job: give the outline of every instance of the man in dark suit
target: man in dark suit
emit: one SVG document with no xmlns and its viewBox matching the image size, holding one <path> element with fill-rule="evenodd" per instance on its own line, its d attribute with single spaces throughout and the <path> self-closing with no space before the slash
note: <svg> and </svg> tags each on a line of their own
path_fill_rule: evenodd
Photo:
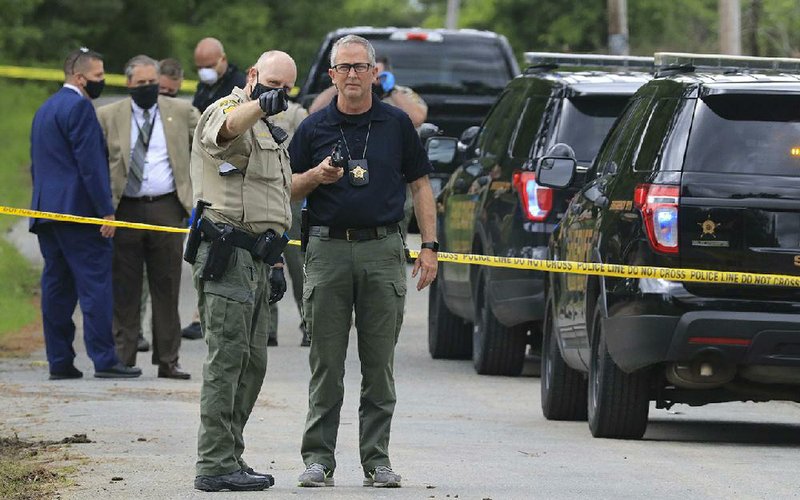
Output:
<svg viewBox="0 0 800 500">
<path fill-rule="evenodd" d="M 97 114 L 108 145 L 108 157 L 113 201 L 118 220 L 184 228 L 185 220 L 191 210 L 192 194 L 189 166 L 192 138 L 199 116 L 197 110 L 184 100 L 159 95 L 159 67 L 157 61 L 145 55 L 134 56 L 126 65 L 125 70 L 130 97 L 99 108 Z M 114 239 L 113 285 L 114 289 L 114 334 L 120 359 L 129 366 L 135 365 L 140 327 L 140 311 L 143 269 L 146 265 L 148 283 L 151 296 L 153 345 L 152 362 L 158 366 L 158 376 L 164 378 L 189 379 L 190 375 L 179 368 L 178 359 L 181 337 L 178 309 L 183 239 L 182 234 L 120 228 Z"/>
<path fill-rule="evenodd" d="M 54 222 L 44 219 L 31 219 L 29 231 L 36 233 L 45 264 L 41 281 L 43 327 L 51 379 L 70 379 L 82 377 L 82 372 L 73 365 L 75 354 L 72 344 L 76 333 L 72 316 L 79 300 L 83 316 L 83 335 L 87 352 L 94 365 L 96 378 L 131 378 L 141 376 L 141 369 L 124 366 L 116 356 L 112 334 L 112 283 L 111 279 L 113 226 L 101 226 L 99 230 L 93 225 Z M 87 49 L 79 49 L 69 54 L 64 63 L 65 86 L 46 101 L 35 114 L 31 134 L 31 168 L 33 184 L 32 209 L 114 220 L 108 169 L 102 132 L 90 100 L 99 96 L 104 84 L 104 69 L 101 55 Z"/>
</svg>

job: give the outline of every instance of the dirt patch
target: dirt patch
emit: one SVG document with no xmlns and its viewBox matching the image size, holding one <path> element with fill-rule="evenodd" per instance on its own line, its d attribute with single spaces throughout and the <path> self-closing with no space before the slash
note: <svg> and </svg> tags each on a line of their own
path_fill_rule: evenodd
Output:
<svg viewBox="0 0 800 500">
<path fill-rule="evenodd" d="M 58 489 L 67 485 L 68 481 L 63 471 L 69 468 L 69 461 L 76 459 L 62 450 L 63 445 L 91 442 L 85 434 L 77 434 L 58 441 L 27 441 L 16 437 L 0 437 L 0 498 L 12 500 L 25 500 L 59 498 Z"/>
<path fill-rule="evenodd" d="M 15 332 L 10 332 L 0 336 L 0 358 L 4 358 L 15 357 L 15 358 L 26 357 L 44 348 L 44 340 L 41 316 L 42 315 L 38 314 L 36 321 Z M 40 307 L 40 299 L 37 297 L 31 300 L 37 309 Z"/>
</svg>

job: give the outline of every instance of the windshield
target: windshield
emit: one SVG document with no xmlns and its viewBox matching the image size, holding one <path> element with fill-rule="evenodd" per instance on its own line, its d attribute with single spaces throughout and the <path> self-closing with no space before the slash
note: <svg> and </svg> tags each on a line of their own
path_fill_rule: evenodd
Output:
<svg viewBox="0 0 800 500">
<path fill-rule="evenodd" d="M 758 95 L 724 94 L 705 97 L 698 103 L 684 167 L 686 171 L 733 173 L 756 173 L 764 175 L 798 176 L 800 172 L 800 95 Z"/>
<path fill-rule="evenodd" d="M 431 93 L 485 95 L 498 95 L 513 76 L 500 44 L 491 39 L 477 38 L 460 38 L 445 37 L 444 41 L 437 42 L 379 39 L 370 39 L 378 57 L 387 56 L 398 85 L 407 86 L 420 93 Z M 314 92 L 319 92 L 330 85 L 330 79 L 324 69 L 315 85 Z M 329 52 L 324 60 L 329 62 Z"/>
<path fill-rule="evenodd" d="M 596 96 L 586 97 L 576 97 L 565 99 L 562 111 L 562 116 L 556 138 L 556 142 L 564 143 L 572 147 L 576 156 L 575 160 L 582 164 L 588 164 L 593 161 L 608 131 L 627 103 L 629 96 Z"/>
</svg>

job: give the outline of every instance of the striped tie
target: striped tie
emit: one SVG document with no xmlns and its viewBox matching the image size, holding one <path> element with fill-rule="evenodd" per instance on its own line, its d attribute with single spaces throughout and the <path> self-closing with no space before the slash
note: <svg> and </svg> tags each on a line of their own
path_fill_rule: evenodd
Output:
<svg viewBox="0 0 800 500">
<path fill-rule="evenodd" d="M 131 160 L 126 191 L 132 195 L 138 194 L 141 188 L 146 156 L 150 140 L 151 129 L 153 124 L 150 120 L 150 114 L 148 110 L 144 110 L 144 125 L 139 129 L 140 133 L 132 151 Z"/>
</svg>

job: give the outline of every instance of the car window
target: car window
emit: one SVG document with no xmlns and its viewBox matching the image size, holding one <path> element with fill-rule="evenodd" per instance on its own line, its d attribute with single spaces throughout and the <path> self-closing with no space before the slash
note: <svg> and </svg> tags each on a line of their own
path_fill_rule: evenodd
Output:
<svg viewBox="0 0 800 500">
<path fill-rule="evenodd" d="M 556 142 L 568 144 L 574 151 L 578 162 L 588 164 L 592 162 L 609 130 L 627 103 L 629 96 L 596 95 L 596 96 L 573 97 L 563 101 L 562 112 Z"/>
<path fill-rule="evenodd" d="M 515 123 L 515 119 L 517 115 L 518 104 L 522 93 L 510 91 L 506 91 L 500 98 L 485 121 L 479 136 L 477 144 L 482 156 L 489 155 L 496 157 L 500 156 L 504 150 L 511 133 L 511 127 Z"/>
<path fill-rule="evenodd" d="M 684 166 L 687 171 L 793 176 L 800 176 L 800 95 L 763 95 L 724 94 L 705 97 L 697 103 Z"/>
<path fill-rule="evenodd" d="M 604 142 L 599 155 L 593 165 L 589 178 L 602 176 L 615 173 L 621 168 L 623 159 L 628 149 L 630 140 L 636 130 L 640 127 L 642 116 L 646 110 L 650 98 L 639 98 L 631 100 L 611 130 Z"/>
<path fill-rule="evenodd" d="M 397 84 L 410 87 L 419 93 L 464 94 L 477 95 L 497 95 L 506 85 L 513 75 L 505 53 L 497 40 L 481 37 L 446 37 L 440 42 L 408 40 L 395 40 L 367 36 L 375 49 L 377 56 L 388 56 Z M 318 69 L 316 78 L 310 90 L 311 93 L 318 93 L 330 86 L 331 82 L 326 70 L 329 66 L 330 56 L 330 48 L 320 62 L 323 67 Z"/>
<path fill-rule="evenodd" d="M 643 129 L 633 147 L 631 159 L 635 171 L 648 171 L 653 170 L 657 157 L 666 141 L 668 131 L 677 117 L 675 113 L 681 100 L 677 99 L 658 99 L 651 108 L 644 120 Z"/>
<path fill-rule="evenodd" d="M 542 120 L 548 101 L 548 97 L 532 96 L 525 99 L 523 110 L 520 114 L 509 146 L 509 153 L 512 158 L 528 158 L 534 138 L 545 132 L 542 129 L 543 124 Z"/>
</svg>

